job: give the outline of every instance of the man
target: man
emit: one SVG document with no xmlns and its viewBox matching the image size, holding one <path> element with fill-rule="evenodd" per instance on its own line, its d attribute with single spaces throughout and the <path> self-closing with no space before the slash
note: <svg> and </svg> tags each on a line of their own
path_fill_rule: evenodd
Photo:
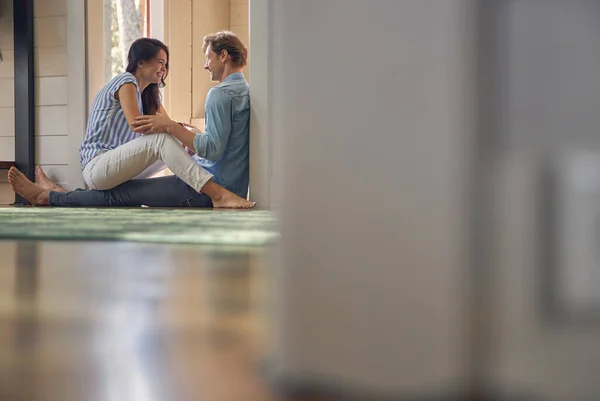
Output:
<svg viewBox="0 0 600 401">
<path fill-rule="evenodd" d="M 205 133 L 191 126 L 184 127 L 163 114 L 139 116 L 133 125 L 134 131 L 141 134 L 169 133 L 189 149 L 194 149 L 197 162 L 214 176 L 214 181 L 242 198 L 246 198 L 249 184 L 249 130 L 250 102 L 248 85 L 241 70 L 247 63 L 247 48 L 236 35 L 228 31 L 222 31 L 215 34 L 206 36 L 203 44 L 206 60 L 204 67 L 211 75 L 211 80 L 219 83 L 208 92 L 205 108 Z M 143 205 L 161 207 L 212 207 L 212 202 L 208 196 L 193 189 L 177 177 L 173 176 L 128 181 L 112 189 L 103 191 L 91 190 L 68 191 L 58 186 L 47 177 L 39 166 L 36 171 L 36 185 L 13 167 L 9 172 L 9 181 L 14 191 L 35 205 L 66 206 L 138 206 Z"/>
</svg>

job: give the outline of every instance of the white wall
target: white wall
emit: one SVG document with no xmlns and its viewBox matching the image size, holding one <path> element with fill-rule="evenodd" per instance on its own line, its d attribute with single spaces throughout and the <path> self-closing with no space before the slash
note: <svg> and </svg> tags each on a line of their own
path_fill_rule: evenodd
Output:
<svg viewBox="0 0 600 401">
<path fill-rule="evenodd" d="M 72 157 L 73 150 L 69 139 L 68 116 L 68 69 L 67 34 L 68 30 L 67 9 L 67 0 L 35 0 L 34 5 L 35 29 L 35 69 L 36 163 L 42 165 L 47 172 L 61 184 L 69 186 L 70 169 L 79 168 L 75 164 L 76 158 Z M 3 1 L 0 16 L 0 50 L 3 54 L 4 62 L 0 63 L 0 122 L 0 160 L 14 160 L 14 53 L 12 11 L 12 1 Z M 0 178 L 0 203 L 9 203 L 14 199 L 6 181 L 6 172 Z"/>
<path fill-rule="evenodd" d="M 249 34 L 249 0 L 230 0 L 229 25 L 229 29 L 236 34 L 249 49 L 250 53 Z M 243 72 L 249 82 L 250 70 L 250 66 L 249 62 Z"/>
<path fill-rule="evenodd" d="M 502 56 L 498 70 L 504 72 L 501 76 L 504 93 L 498 94 L 505 109 L 499 110 L 502 150 L 496 164 L 494 218 L 495 249 L 501 250 L 493 255 L 494 278 L 493 343 L 494 348 L 492 370 L 497 384 L 510 389 L 519 388 L 546 400 L 581 399 L 597 399 L 600 391 L 597 372 L 600 361 L 600 328 L 585 318 L 578 322 L 550 321 L 554 316 L 544 315 L 542 306 L 550 281 L 546 279 L 559 268 L 563 274 L 578 276 L 582 264 L 560 265 L 561 255 L 555 252 L 566 244 L 548 244 L 548 236 L 553 234 L 549 228 L 560 229 L 563 236 L 572 225 L 561 225 L 557 215 L 540 213 L 552 199 L 555 205 L 563 205 L 551 197 L 544 186 L 549 164 L 559 167 L 560 158 L 575 150 L 600 153 L 598 129 L 600 122 L 600 54 L 597 50 L 600 39 L 600 2 L 581 0 L 558 1 L 512 0 L 503 3 L 498 13 L 501 41 L 499 48 Z M 568 282 L 555 274 L 553 286 L 567 286 Z M 584 231 L 584 237 L 592 237 L 594 233 Z M 573 249 L 578 257 L 580 249 Z"/>
<path fill-rule="evenodd" d="M 67 50 L 68 54 L 68 77 L 67 92 L 68 100 L 67 127 L 68 137 L 67 148 L 68 154 L 66 160 L 68 167 L 66 172 L 62 177 L 66 188 L 83 188 L 84 184 L 81 171 L 79 148 L 84 138 L 88 113 L 87 102 L 88 98 L 87 94 L 86 41 L 85 3 L 80 0 L 67 0 L 68 14 L 67 22 L 68 44 Z"/>
<path fill-rule="evenodd" d="M 0 65 L 0 160 L 13 160 L 14 154 L 14 92 L 13 67 L 14 47 L 12 31 L 12 2 L 6 1 L 0 2 L 0 51 L 4 60 Z M 13 201 L 14 197 L 7 183 L 6 171 L 0 171 L 0 205 L 9 203 Z"/>
<path fill-rule="evenodd" d="M 474 30 L 470 0 L 429 0 L 407 1 L 383 0 L 273 0 L 269 37 L 272 132 L 275 142 L 273 154 L 281 154 L 280 176 L 274 180 L 282 222 L 282 256 L 274 267 L 276 317 L 273 334 L 277 340 L 271 354 L 276 368 L 288 376 L 397 395 L 443 395 L 447 397 L 463 383 L 467 365 L 466 285 L 469 166 L 474 135 L 473 122 Z"/>
<path fill-rule="evenodd" d="M 150 36 L 164 42 L 165 38 L 165 0 L 149 0 L 150 16 Z"/>
<path fill-rule="evenodd" d="M 272 193 L 272 173 L 274 168 L 272 151 L 274 138 L 272 131 L 272 123 L 271 108 L 272 104 L 270 88 L 271 82 L 271 58 L 270 54 L 271 46 L 271 17 L 270 0 L 252 0 L 249 5 L 249 29 L 251 33 L 249 37 L 249 62 L 253 67 L 250 71 L 250 88 L 251 106 L 250 129 L 250 198 L 257 202 L 257 209 L 275 209 Z"/>
</svg>

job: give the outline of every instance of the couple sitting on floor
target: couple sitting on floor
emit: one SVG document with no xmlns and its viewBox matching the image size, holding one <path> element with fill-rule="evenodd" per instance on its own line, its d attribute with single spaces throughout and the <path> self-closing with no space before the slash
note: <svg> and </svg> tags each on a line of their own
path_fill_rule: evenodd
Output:
<svg viewBox="0 0 600 401">
<path fill-rule="evenodd" d="M 246 200 L 249 182 L 249 88 L 242 71 L 247 61 L 247 48 L 232 32 L 222 31 L 204 38 L 203 48 L 206 58 L 205 69 L 210 73 L 212 81 L 221 82 L 208 92 L 205 108 L 205 132 L 186 124 L 179 124 L 169 118 L 161 104 L 159 88 L 163 86 L 169 67 L 169 48 L 158 40 L 146 38 L 137 39 L 129 49 L 127 71 L 111 79 L 95 97 L 80 154 L 84 181 L 90 190 L 67 191 L 49 179 L 40 167 L 36 167 L 36 184 L 29 181 L 26 176 L 14 167 L 10 169 L 8 177 L 13 190 L 34 205 L 67 206 L 135 206 L 180 207 L 251 208 L 256 204 Z M 133 179 L 148 176 L 152 167 L 161 162 L 176 175 L 147 179 Z"/>
</svg>

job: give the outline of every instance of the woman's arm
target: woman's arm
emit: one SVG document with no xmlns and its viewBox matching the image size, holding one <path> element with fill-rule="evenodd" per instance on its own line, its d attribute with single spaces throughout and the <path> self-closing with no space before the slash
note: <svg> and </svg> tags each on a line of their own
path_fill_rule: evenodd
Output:
<svg viewBox="0 0 600 401">
<path fill-rule="evenodd" d="M 188 124 L 184 123 L 179 123 L 175 124 L 170 124 L 165 127 L 165 130 L 180 141 L 186 149 L 190 155 L 194 155 L 195 153 L 193 150 L 193 142 L 195 134 L 201 132 L 197 128 Z M 165 116 L 169 116 L 161 103 L 159 113 Z M 176 126 L 181 126 L 185 128 L 189 132 L 184 132 L 178 129 L 176 131 Z M 192 130 L 189 130 L 191 126 Z"/>
<path fill-rule="evenodd" d="M 141 116 L 141 112 L 140 111 L 137 100 L 137 89 L 135 85 L 131 83 L 128 83 L 121 86 L 115 95 L 115 99 L 119 100 L 120 104 L 130 128 L 134 130 L 132 124 L 135 120 L 135 118 Z"/>
<path fill-rule="evenodd" d="M 161 133 L 168 133 L 180 141 L 185 146 L 190 149 L 194 149 L 194 139 L 196 134 L 190 131 L 178 123 L 170 119 L 162 105 L 161 106 L 158 113 L 153 116 L 147 115 L 135 117 L 134 123 L 130 124 L 134 132 L 142 134 Z"/>
</svg>

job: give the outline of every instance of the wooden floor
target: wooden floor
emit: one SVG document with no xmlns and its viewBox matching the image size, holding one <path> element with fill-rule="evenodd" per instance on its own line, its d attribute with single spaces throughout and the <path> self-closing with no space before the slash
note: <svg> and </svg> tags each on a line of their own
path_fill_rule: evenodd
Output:
<svg viewBox="0 0 600 401">
<path fill-rule="evenodd" d="M 270 250 L 260 249 L 239 251 L 202 248 L 103 242 L 52 242 L 0 241 L 0 401 L 176 401 L 180 400 L 235 401 L 266 401 L 280 399 L 271 394 L 259 367 L 267 341 L 264 309 L 268 306 L 268 286 L 264 265 Z"/>
</svg>

